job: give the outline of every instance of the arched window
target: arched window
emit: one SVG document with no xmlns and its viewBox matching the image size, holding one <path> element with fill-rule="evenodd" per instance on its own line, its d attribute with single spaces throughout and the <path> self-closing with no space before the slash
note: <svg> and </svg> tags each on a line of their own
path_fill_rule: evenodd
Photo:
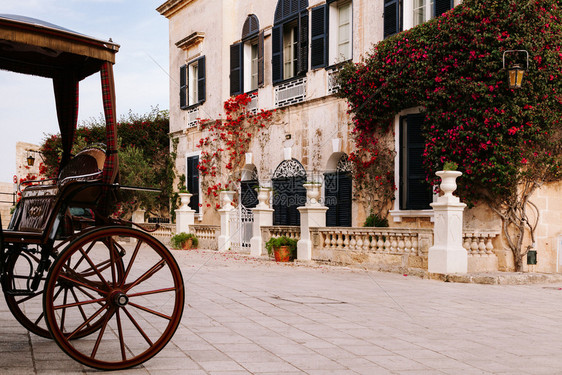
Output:
<svg viewBox="0 0 562 375">
<path fill-rule="evenodd" d="M 274 26 L 272 32 L 272 75 L 273 83 L 279 82 L 302 74 L 306 73 L 308 69 L 308 42 L 309 18 L 307 9 L 308 5 L 308 0 L 278 0 L 274 18 Z"/>
<path fill-rule="evenodd" d="M 259 21 L 256 15 L 251 14 L 247 17 L 242 29 L 242 37 L 240 42 L 230 46 L 230 94 L 235 95 L 256 90 L 264 84 L 264 33 L 259 31 Z"/>
<path fill-rule="evenodd" d="M 306 180 L 306 172 L 301 163 L 294 159 L 283 161 L 276 169 L 272 177 L 273 197 L 273 225 L 300 225 L 300 214 L 297 208 L 306 204 L 306 190 L 303 185 Z"/>
</svg>

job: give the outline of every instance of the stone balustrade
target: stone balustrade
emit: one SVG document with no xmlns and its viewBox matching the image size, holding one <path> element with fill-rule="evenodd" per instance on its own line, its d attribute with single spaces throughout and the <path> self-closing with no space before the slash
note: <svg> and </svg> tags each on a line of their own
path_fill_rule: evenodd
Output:
<svg viewBox="0 0 562 375">
<path fill-rule="evenodd" d="M 220 225 L 209 225 L 195 224 L 190 226 L 190 232 L 195 234 L 198 239 L 198 248 L 202 249 L 213 250 L 218 250 L 218 237 L 220 233 Z"/>
<path fill-rule="evenodd" d="M 170 240 L 173 235 L 175 228 L 175 224 L 164 224 L 166 223 L 161 224 L 143 223 L 141 228 L 146 228 L 147 232 L 165 244 L 169 244 Z"/>
<path fill-rule="evenodd" d="M 472 256 L 485 257 L 495 256 L 493 251 L 494 249 L 493 240 L 500 235 L 500 231 L 488 231 L 476 232 L 464 231 L 463 234 L 463 247 L 468 251 L 468 256 Z"/>
<path fill-rule="evenodd" d="M 327 227 L 325 228 L 314 228 L 311 230 L 312 234 L 313 244 L 316 249 L 329 250 L 347 250 L 357 252 L 366 252 L 384 254 L 409 254 L 423 256 L 432 242 L 432 229 L 382 228 L 349 228 Z"/>
<path fill-rule="evenodd" d="M 300 238 L 300 226 L 261 226 L 261 232 L 264 245 L 270 238 L 274 237 L 278 237 L 285 236 L 294 239 L 298 241 Z"/>
</svg>

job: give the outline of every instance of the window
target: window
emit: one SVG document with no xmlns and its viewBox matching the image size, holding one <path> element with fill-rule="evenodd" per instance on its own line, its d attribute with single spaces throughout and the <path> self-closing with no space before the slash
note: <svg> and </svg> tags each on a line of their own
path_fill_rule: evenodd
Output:
<svg viewBox="0 0 562 375">
<path fill-rule="evenodd" d="M 199 155 L 195 156 L 188 156 L 186 160 L 186 188 L 192 195 L 189 205 L 190 208 L 194 210 L 198 213 L 200 212 L 199 201 L 199 172 L 197 168 L 199 161 Z"/>
<path fill-rule="evenodd" d="M 328 4 L 313 8 L 311 11 L 311 68 L 316 69 L 352 59 L 352 33 L 353 29 L 352 22 L 352 2 L 349 0 L 330 0 Z"/>
<path fill-rule="evenodd" d="M 337 32 L 334 39 L 337 46 L 336 50 L 336 54 L 331 60 L 333 63 L 341 61 L 345 61 L 351 59 L 351 38 L 352 32 L 351 23 L 352 19 L 351 4 L 349 1 L 348 3 L 339 4 L 335 7 L 337 18 Z"/>
<path fill-rule="evenodd" d="M 205 57 L 203 56 L 187 64 L 180 67 L 180 108 L 185 109 L 196 104 L 200 104 L 205 101 L 206 92 L 205 73 Z"/>
<path fill-rule="evenodd" d="M 425 119 L 425 114 L 416 113 L 403 116 L 400 118 L 399 133 L 400 141 L 399 160 L 399 208 L 402 210 L 414 210 L 431 209 L 429 205 L 433 199 L 433 194 L 432 187 L 426 180 L 425 172 L 423 166 L 423 154 L 425 146 L 425 139 L 422 130 Z"/>
<path fill-rule="evenodd" d="M 297 38 L 298 34 L 297 24 L 296 22 L 292 22 L 283 26 L 283 78 L 286 79 L 291 78 L 297 75 L 297 66 L 298 46 L 298 42 Z"/>
<path fill-rule="evenodd" d="M 306 73 L 308 69 L 308 13 L 307 9 L 308 5 L 308 0 L 279 0 L 275 13 L 273 30 L 272 31 L 272 78 L 274 84 Z"/>
<path fill-rule="evenodd" d="M 255 15 L 250 15 L 246 20 L 243 29 L 241 42 L 231 45 L 230 50 L 230 95 L 237 95 L 242 93 L 256 90 L 264 84 L 264 33 L 259 31 L 259 21 Z"/>
<path fill-rule="evenodd" d="M 441 15 L 454 7 L 454 0 L 385 0 L 384 5 L 384 38 L 388 37 L 401 31 L 421 24 L 433 18 Z"/>
<path fill-rule="evenodd" d="M 432 15 L 431 9 L 433 9 L 434 4 L 433 0 L 414 0 L 413 5 L 413 27 L 423 23 L 427 21 L 431 18 L 431 13 Z"/>
</svg>

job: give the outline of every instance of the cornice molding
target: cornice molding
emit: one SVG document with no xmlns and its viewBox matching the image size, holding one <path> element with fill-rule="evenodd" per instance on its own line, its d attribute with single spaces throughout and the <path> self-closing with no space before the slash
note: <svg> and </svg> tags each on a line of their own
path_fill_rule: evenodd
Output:
<svg viewBox="0 0 562 375">
<path fill-rule="evenodd" d="M 193 46 L 198 44 L 202 42 L 205 36 L 205 33 L 201 32 L 195 32 L 175 43 L 176 47 L 186 50 Z"/>
</svg>

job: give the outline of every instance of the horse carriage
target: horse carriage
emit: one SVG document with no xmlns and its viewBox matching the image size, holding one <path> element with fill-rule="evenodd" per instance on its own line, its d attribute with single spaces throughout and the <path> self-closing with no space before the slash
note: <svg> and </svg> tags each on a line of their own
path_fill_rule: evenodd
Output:
<svg viewBox="0 0 562 375">
<path fill-rule="evenodd" d="M 82 364 L 104 370 L 118 370 L 138 365 L 153 357 L 169 342 L 180 322 L 184 304 L 184 288 L 180 270 L 170 251 L 161 243 L 145 231 L 134 228 L 110 216 L 122 187 L 118 181 L 119 162 L 117 144 L 113 66 L 119 46 L 109 41 L 98 40 L 39 20 L 14 15 L 0 15 L 0 69 L 52 79 L 62 145 L 59 171 L 56 178 L 32 182 L 22 190 L 20 200 L 6 229 L 0 230 L 0 265 L 1 283 L 7 304 L 14 317 L 32 333 L 54 340 L 63 351 Z M 73 140 L 77 122 L 79 81 L 98 72 L 101 76 L 101 85 L 106 126 L 106 143 L 104 147 L 92 146 L 72 155 Z M 78 207 L 95 213 L 88 223 L 76 223 L 77 218 L 69 213 Z"/>
</svg>

